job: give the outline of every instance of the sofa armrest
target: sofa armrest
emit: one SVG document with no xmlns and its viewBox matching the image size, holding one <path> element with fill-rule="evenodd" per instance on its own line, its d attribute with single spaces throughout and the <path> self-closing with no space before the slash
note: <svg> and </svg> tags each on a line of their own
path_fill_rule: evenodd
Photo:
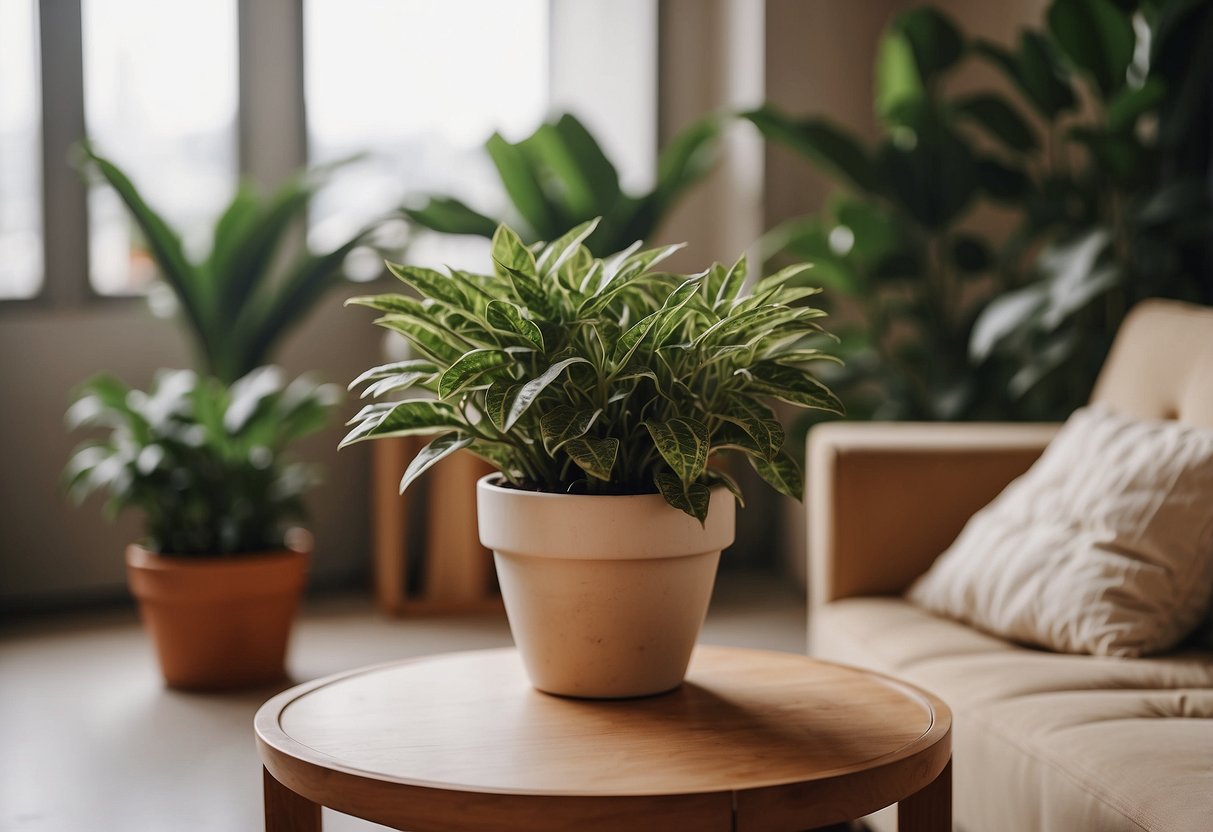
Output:
<svg viewBox="0 0 1213 832">
<path fill-rule="evenodd" d="M 969 518 L 1035 462 L 1060 425 L 1053 424 L 929 423 L 882 423 L 838 422 L 819 425 L 810 431 L 807 463 L 810 606 L 849 596 L 901 594 L 950 545 Z"/>
</svg>

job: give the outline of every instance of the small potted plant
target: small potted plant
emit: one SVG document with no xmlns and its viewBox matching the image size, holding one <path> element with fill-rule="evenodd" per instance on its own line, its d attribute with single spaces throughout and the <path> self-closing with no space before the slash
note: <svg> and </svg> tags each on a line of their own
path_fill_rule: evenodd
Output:
<svg viewBox="0 0 1213 832">
<path fill-rule="evenodd" d="M 433 463 L 464 447 L 500 469 L 477 484 L 480 538 L 493 551 L 510 624 L 532 682 L 544 692 L 587 697 L 627 697 L 658 693 L 680 685 L 708 605 L 720 552 L 733 540 L 737 484 L 713 460 L 719 453 L 740 453 L 778 491 L 799 498 L 803 488 L 798 463 L 782 449 L 785 434 L 768 403 L 773 398 L 804 407 L 839 410 L 838 400 L 807 368 L 830 355 L 821 351 L 820 311 L 802 302 L 819 290 L 796 285 L 807 266 L 795 266 L 747 286 L 746 260 L 687 277 L 653 269 L 679 246 L 640 251 L 633 247 L 605 260 L 595 259 L 583 245 L 596 223 L 588 222 L 533 252 L 505 225 L 493 237 L 494 274 L 480 275 L 389 264 L 390 271 L 418 292 L 351 299 L 384 313 L 376 323 L 402 334 L 420 357 L 371 369 L 356 380 L 372 398 L 412 390 L 408 399 L 368 404 L 355 416 L 344 444 L 387 436 L 435 435 L 404 472 L 402 491 Z"/>
<path fill-rule="evenodd" d="M 266 198 L 244 184 L 214 225 L 211 251 L 198 260 L 187 257 L 179 236 L 115 164 L 82 146 L 83 169 L 100 176 L 122 198 L 195 346 L 199 370 L 162 371 L 149 391 L 131 390 L 117 380 L 103 375 L 83 385 L 66 416 L 70 428 L 98 428 L 104 433 L 81 446 L 68 464 L 66 478 L 70 495 L 79 500 L 96 491 L 108 492 L 110 512 L 136 507 L 146 516 L 147 540 L 126 550 L 128 581 L 156 647 L 167 684 L 182 688 L 227 688 L 267 683 L 281 678 L 293 614 L 304 585 L 312 541 L 306 531 L 286 529 L 288 522 L 303 515 L 302 494 L 316 479 L 316 469 L 289 460 L 285 454 L 292 441 L 323 428 L 341 391 L 303 376 L 287 384 L 281 369 L 267 364 L 280 341 L 342 277 L 345 257 L 369 238 L 371 227 L 329 252 L 282 257 L 285 240 L 301 220 L 322 177 L 317 171 L 303 172 Z"/>
<path fill-rule="evenodd" d="M 130 389 L 112 377 L 100 376 L 84 384 L 66 417 L 70 427 L 100 429 L 103 435 L 80 446 L 65 472 L 70 495 L 79 500 L 96 491 L 108 492 L 111 515 L 130 507 L 144 512 L 148 539 L 127 549 L 128 578 L 169 686 L 190 689 L 236 687 L 271 682 L 283 677 L 286 646 L 298 598 L 303 588 L 311 546 L 310 535 L 298 529 L 288 533 L 287 522 L 303 515 L 302 493 L 317 480 L 314 467 L 288 460 L 283 453 L 292 441 L 324 426 L 341 390 L 302 377 L 285 386 L 282 372 L 273 366 L 257 369 L 229 386 L 189 370 L 162 371 L 148 393 Z"/>
</svg>

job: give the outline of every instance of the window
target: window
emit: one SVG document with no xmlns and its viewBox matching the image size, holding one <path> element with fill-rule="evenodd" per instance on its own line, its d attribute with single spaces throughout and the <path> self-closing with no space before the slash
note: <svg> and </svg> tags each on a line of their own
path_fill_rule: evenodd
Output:
<svg viewBox="0 0 1213 832">
<path fill-rule="evenodd" d="M 513 141 L 527 135 L 544 118 L 548 104 L 548 0 L 447 0 L 307 0 L 305 7 L 305 90 L 310 161 L 325 164 L 367 150 L 367 157 L 341 168 L 313 203 L 309 241 L 317 248 L 332 247 L 353 234 L 363 223 L 400 205 L 405 196 L 433 192 L 457 196 L 483 212 L 497 214 L 506 202 L 482 144 L 495 129 Z M 488 243 L 470 238 L 432 235 L 413 241 L 409 258 L 464 267 L 484 268 Z"/>
<path fill-rule="evenodd" d="M 160 0 L 82 0 L 82 19 L 85 115 L 88 134 L 98 151 L 112 158 L 128 172 L 148 202 L 182 232 L 187 253 L 195 257 L 209 246 L 209 229 L 234 191 L 237 174 L 237 115 L 238 109 L 237 0 L 179 3 Z M 89 230 L 90 280 L 94 291 L 108 296 L 142 291 L 154 275 L 153 265 L 128 214 L 113 190 L 97 185 L 89 193 Z"/>
<path fill-rule="evenodd" d="M 0 298 L 29 298 L 39 293 L 43 280 L 42 178 L 40 143 L 41 107 L 39 61 L 38 6 L 36 0 L 0 0 Z"/>
</svg>

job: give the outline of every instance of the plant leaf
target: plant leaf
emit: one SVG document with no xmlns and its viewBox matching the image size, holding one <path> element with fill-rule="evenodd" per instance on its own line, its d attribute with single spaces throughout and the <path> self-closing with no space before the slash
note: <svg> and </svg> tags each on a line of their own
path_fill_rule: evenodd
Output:
<svg viewBox="0 0 1213 832">
<path fill-rule="evenodd" d="M 548 368 L 542 375 L 525 383 L 514 398 L 502 430 L 509 431 L 547 386 L 557 379 L 565 369 L 576 364 L 589 364 L 589 360 L 579 357 L 574 357 L 559 361 Z"/>
<path fill-rule="evenodd" d="M 1075 66 L 1089 75 L 1095 82 L 1105 99 L 1109 99 L 1126 84 L 1128 67 L 1132 60 L 1136 39 L 1129 16 L 1108 0 L 1054 0 L 1047 11 L 1046 18 L 1049 30 L 1060 48 Z"/>
<path fill-rule="evenodd" d="M 514 304 L 503 300 L 493 300 L 488 303 L 485 312 L 486 322 L 495 329 L 516 334 L 522 336 L 535 345 L 541 352 L 544 348 L 544 341 L 542 333 L 538 326 L 532 321 L 523 316 L 520 309 Z"/>
<path fill-rule="evenodd" d="M 459 392 L 489 371 L 512 363 L 509 355 L 502 350 L 494 349 L 475 349 L 466 353 L 449 367 L 442 375 L 439 382 L 439 398 L 446 399 Z"/>
<path fill-rule="evenodd" d="M 676 474 L 664 471 L 654 473 L 653 481 L 668 504 L 699 520 L 701 524 L 705 523 L 711 497 L 710 488 L 700 483 L 684 484 Z"/>
<path fill-rule="evenodd" d="M 857 139 L 839 127 L 821 118 L 792 119 L 769 105 L 741 115 L 754 124 L 769 140 L 785 145 L 807 157 L 833 174 L 842 178 L 865 192 L 877 193 L 882 190 L 873 161 L 868 153 Z"/>
<path fill-rule="evenodd" d="M 773 362 L 765 361 L 755 365 L 747 371 L 752 389 L 790 403 L 840 414 L 844 412 L 842 404 L 834 393 L 810 374 L 802 370 Z"/>
<path fill-rule="evenodd" d="M 407 487 L 423 473 L 440 460 L 463 448 L 470 446 L 473 441 L 472 437 L 462 435 L 458 433 L 451 433 L 436 438 L 421 449 L 411 461 L 407 467 L 399 486 L 399 493 L 403 494 Z"/>
<path fill-rule="evenodd" d="M 583 436 L 602 413 L 602 409 L 592 410 L 582 410 L 566 405 L 562 405 L 545 413 L 540 419 L 540 428 L 545 448 L 551 455 L 569 440 Z"/>
<path fill-rule="evenodd" d="M 397 263 L 387 262 L 386 266 L 393 275 L 406 284 L 413 287 L 424 298 L 433 298 L 460 308 L 467 307 L 467 299 L 458 283 L 448 276 L 431 269 Z"/>
<path fill-rule="evenodd" d="M 361 423 L 340 442 L 339 448 L 368 439 L 393 436 L 424 435 L 464 429 L 466 425 L 462 416 L 456 409 L 447 403 L 421 399 L 416 399 L 397 403 L 386 403 L 390 406 L 383 411 L 370 410 L 369 414 L 360 419 Z"/>
<path fill-rule="evenodd" d="M 1039 146 L 1035 133 L 1024 118 L 1000 96 L 992 94 L 977 94 L 965 98 L 955 103 L 955 109 L 959 115 L 972 121 L 978 125 L 988 134 L 1013 150 L 1023 153 L 1035 151 Z"/>
<path fill-rule="evenodd" d="M 439 233 L 466 234 L 491 238 L 499 222 L 475 211 L 462 202 L 453 198 L 432 196 L 418 208 L 404 208 L 403 212 L 414 222 Z"/>
<path fill-rule="evenodd" d="M 676 418 L 661 422 L 647 421 L 643 423 L 661 456 L 686 486 L 699 479 L 704 474 L 710 445 L 710 438 L 707 426 L 698 420 L 687 418 Z"/>
<path fill-rule="evenodd" d="M 563 449 L 580 469 L 600 480 L 606 481 L 610 480 L 620 443 L 617 438 L 598 439 L 581 437 L 572 439 L 563 445 Z"/>
<path fill-rule="evenodd" d="M 781 452 L 774 460 L 768 461 L 760 457 L 751 456 L 747 457 L 755 471 L 769 484 L 778 491 L 783 494 L 798 500 L 802 499 L 804 487 L 803 478 L 799 466 L 793 458 L 785 452 Z"/>
<path fill-rule="evenodd" d="M 559 225 L 556 210 L 545 193 L 540 178 L 540 174 L 521 147 L 510 143 L 498 133 L 494 133 L 486 142 L 485 147 L 495 166 L 506 191 L 517 210 L 540 238 L 555 236 L 552 232 Z M 494 258 L 515 268 L 520 266 L 499 259 L 494 245 Z"/>
</svg>

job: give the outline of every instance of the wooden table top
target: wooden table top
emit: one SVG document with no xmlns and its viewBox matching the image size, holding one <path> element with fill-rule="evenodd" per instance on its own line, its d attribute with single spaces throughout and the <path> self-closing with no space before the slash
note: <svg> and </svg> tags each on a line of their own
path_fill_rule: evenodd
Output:
<svg viewBox="0 0 1213 832">
<path fill-rule="evenodd" d="M 633 700 L 578 700 L 542 694 L 531 687 L 515 650 L 505 649 L 447 654 L 368 668 L 295 687 L 266 702 L 255 718 L 258 741 L 267 768 L 284 784 L 318 803 L 372 819 L 380 817 L 331 803 L 356 786 L 363 800 L 383 802 L 392 788 L 409 790 L 412 804 L 425 797 L 468 795 L 526 798 L 635 799 L 639 806 L 665 797 L 689 804 L 726 796 L 733 811 L 741 794 L 768 814 L 787 801 L 830 797 L 839 813 L 887 805 L 923 788 L 942 770 L 950 755 L 950 711 L 934 696 L 884 676 L 791 654 L 700 645 L 695 651 L 685 684 L 673 693 Z M 389 812 L 388 821 L 407 818 Z"/>
</svg>

